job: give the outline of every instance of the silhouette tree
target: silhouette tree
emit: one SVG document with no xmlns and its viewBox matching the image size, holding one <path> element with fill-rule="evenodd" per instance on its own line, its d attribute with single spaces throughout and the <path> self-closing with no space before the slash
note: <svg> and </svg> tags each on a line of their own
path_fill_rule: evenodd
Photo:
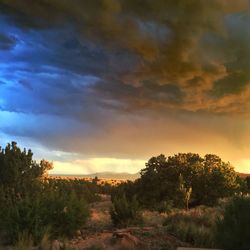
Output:
<svg viewBox="0 0 250 250">
<path fill-rule="evenodd" d="M 52 169 L 52 163 L 47 161 L 43 160 L 39 164 L 32 159 L 33 155 L 32 151 L 24 149 L 22 150 L 18 147 L 16 142 L 6 144 L 8 145 L 3 149 L 0 148 L 0 186 L 3 186 L 5 189 L 12 190 L 12 192 L 21 195 L 27 192 L 32 190 L 33 191 L 30 187 L 38 183 L 39 179 L 45 175 L 48 170 Z"/>
<path fill-rule="evenodd" d="M 219 198 L 230 196 L 235 192 L 239 191 L 240 185 L 239 178 L 230 163 L 225 163 L 217 155 L 208 154 L 203 158 L 197 154 L 189 153 L 180 153 L 167 158 L 163 155 L 151 158 L 146 164 L 146 168 L 142 169 L 140 178 L 135 183 L 135 188 L 138 199 L 143 206 L 152 207 L 163 201 L 173 201 L 175 206 L 183 206 L 184 203 L 187 208 L 191 204 L 192 206 L 201 204 L 208 205 L 214 205 Z M 180 197 L 182 197 L 183 201 L 180 201 Z"/>
</svg>

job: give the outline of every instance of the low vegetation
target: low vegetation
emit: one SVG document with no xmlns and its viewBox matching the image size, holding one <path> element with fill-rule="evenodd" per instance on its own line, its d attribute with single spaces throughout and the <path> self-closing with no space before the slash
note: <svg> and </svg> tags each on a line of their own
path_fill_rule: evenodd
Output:
<svg viewBox="0 0 250 250">
<path fill-rule="evenodd" d="M 115 226 L 124 227 L 131 225 L 136 225 L 142 222 L 142 217 L 139 211 L 139 204 L 136 198 L 136 196 L 133 196 L 131 201 L 127 200 L 127 199 L 124 193 L 121 197 L 117 197 L 117 196 L 113 198 L 113 204 L 110 211 L 111 218 Z"/>
<path fill-rule="evenodd" d="M 215 247 L 215 233 L 214 235 L 217 220 L 222 214 L 222 210 L 220 207 L 210 208 L 202 206 L 200 207 L 194 208 L 188 211 L 180 210 L 169 215 L 166 219 L 163 224 L 166 228 L 169 233 L 175 236 L 183 242 L 188 246 L 211 248 Z"/>
<path fill-rule="evenodd" d="M 32 152 L 25 150 L 21 151 L 14 142 L 12 144 L 8 144 L 5 149 L 2 149 L 0 153 L 0 219 L 0 229 L 1 241 L 5 244 L 14 244 L 18 242 L 32 242 L 36 245 L 40 244 L 46 235 L 50 235 L 51 239 L 59 237 L 72 237 L 76 231 L 84 225 L 89 215 L 88 203 L 99 200 L 96 194 L 97 188 L 94 183 L 82 182 L 75 180 L 53 180 L 45 178 L 47 171 L 52 168 L 52 164 L 44 160 L 37 164 L 32 158 Z"/>
<path fill-rule="evenodd" d="M 224 216 L 220 218 L 217 222 L 216 235 L 216 242 L 218 246 L 222 249 L 227 250 L 233 250 L 237 249 L 244 250 L 248 250 L 250 247 L 250 236 L 249 238 L 250 232 L 250 197 L 236 197 L 225 206 Z"/>
<path fill-rule="evenodd" d="M 0 243 L 7 246 L 16 246 L 8 249 L 30 249 L 35 246 L 42 250 L 48 250 L 53 239 L 71 239 L 77 237 L 82 239 L 92 232 L 108 229 L 116 235 L 123 235 L 128 238 L 126 243 L 130 248 L 136 249 L 135 241 L 145 249 L 174 249 L 178 246 L 188 246 L 212 248 L 249 250 L 250 244 L 249 238 L 250 230 L 250 199 L 246 197 L 249 192 L 249 180 L 240 178 L 229 163 L 224 162 L 216 155 L 207 155 L 203 158 L 196 154 L 178 154 L 167 158 L 163 155 L 151 158 L 146 164 L 146 168 L 141 170 L 141 177 L 135 181 L 122 182 L 116 185 L 102 184 L 98 178 L 88 181 L 77 179 L 56 179 L 48 178 L 48 171 L 53 167 L 50 162 L 43 160 L 39 163 L 33 160 L 32 150 L 21 150 L 14 141 L 0 151 Z M 106 238 L 118 246 L 118 240 L 109 233 L 104 233 Z M 117 233 L 116 228 L 131 228 L 132 225 L 133 230 Z M 105 211 L 98 215 L 99 204 L 105 205 Z M 90 232 L 81 238 L 83 228 Z M 91 220 L 95 223 L 90 225 L 89 216 L 96 216 Z M 102 249 L 101 236 L 98 241 L 100 245 L 97 249 Z M 99 218 L 105 218 L 105 222 L 99 223 Z M 73 244 L 69 245 L 69 249 L 75 249 Z M 92 238 L 92 243 L 96 240 Z M 128 240 L 132 240 L 133 244 Z"/>
</svg>

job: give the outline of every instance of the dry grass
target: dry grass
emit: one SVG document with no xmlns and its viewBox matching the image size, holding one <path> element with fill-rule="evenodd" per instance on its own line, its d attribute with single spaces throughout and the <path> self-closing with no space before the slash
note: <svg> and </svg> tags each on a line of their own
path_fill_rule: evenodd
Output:
<svg viewBox="0 0 250 250">
<path fill-rule="evenodd" d="M 162 225 L 166 218 L 167 218 L 167 214 L 163 213 L 161 213 L 154 211 L 150 211 L 146 210 L 144 211 L 143 211 L 142 215 L 144 224 L 146 225 L 144 226 L 157 226 Z"/>
<path fill-rule="evenodd" d="M 215 246 L 214 233 L 215 224 L 218 217 L 222 215 L 222 210 L 220 207 L 214 208 L 210 208 L 202 206 L 197 208 L 186 211 L 182 210 L 171 214 L 167 217 L 164 223 L 166 227 L 168 232 L 174 235 L 182 241 L 192 246 L 199 247 L 208 247 L 212 248 Z"/>
</svg>

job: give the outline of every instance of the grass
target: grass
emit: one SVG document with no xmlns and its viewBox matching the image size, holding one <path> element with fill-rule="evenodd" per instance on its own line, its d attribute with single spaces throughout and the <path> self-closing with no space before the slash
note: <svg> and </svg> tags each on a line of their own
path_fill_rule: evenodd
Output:
<svg viewBox="0 0 250 250">
<path fill-rule="evenodd" d="M 14 246 L 0 246 L 0 250 L 28 250 L 32 249 L 43 250 L 50 250 L 51 248 L 51 242 L 49 233 L 45 233 L 42 238 L 41 242 L 40 242 L 35 248 L 34 243 L 32 236 L 26 232 L 19 234 L 18 239 Z"/>
<path fill-rule="evenodd" d="M 162 225 L 165 220 L 166 220 L 167 216 L 168 215 L 164 213 L 160 213 L 156 211 L 152 211 L 146 210 L 142 212 L 142 216 L 144 223 L 145 226 L 155 226 Z"/>
<path fill-rule="evenodd" d="M 163 224 L 166 228 L 168 233 L 172 234 L 182 241 L 188 245 L 196 247 L 204 247 L 211 248 L 215 247 L 214 231 L 216 223 L 217 218 L 222 215 L 222 209 L 219 207 L 214 208 L 210 208 L 202 206 L 188 211 L 180 211 L 170 214 L 166 219 Z"/>
<path fill-rule="evenodd" d="M 15 245 L 13 249 L 14 250 L 23 250 L 32 249 L 33 245 L 33 240 L 31 236 L 27 233 L 21 233 L 23 234 L 19 234 L 18 240 Z"/>
</svg>

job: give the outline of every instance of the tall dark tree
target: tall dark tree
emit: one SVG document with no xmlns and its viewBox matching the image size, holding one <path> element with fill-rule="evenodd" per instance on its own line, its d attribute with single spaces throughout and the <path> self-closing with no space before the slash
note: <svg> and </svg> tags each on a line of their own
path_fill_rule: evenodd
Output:
<svg viewBox="0 0 250 250">
<path fill-rule="evenodd" d="M 167 158 L 163 155 L 151 158 L 146 164 L 146 168 L 141 171 L 141 177 L 135 183 L 139 201 L 144 205 L 149 207 L 163 201 L 173 201 L 175 206 L 179 206 L 188 202 L 192 205 L 200 205 L 198 204 L 213 205 L 220 198 L 229 196 L 239 190 L 239 186 L 238 177 L 232 166 L 228 163 L 223 162 L 218 156 L 210 154 L 207 155 L 203 158 L 197 154 L 189 153 L 180 153 Z M 180 175 L 182 180 L 181 189 L 180 188 Z M 186 190 L 186 195 L 184 195 L 183 190 Z M 181 196 L 184 201 L 180 200 Z"/>
<path fill-rule="evenodd" d="M 40 178 L 45 175 L 48 170 L 52 168 L 52 164 L 50 162 L 43 160 L 38 164 L 37 162 L 32 159 L 33 155 L 32 151 L 24 149 L 22 150 L 18 147 L 16 142 L 10 143 L 3 149 L 0 148 L 0 185 L 5 189 L 11 190 L 15 193 L 21 194 L 27 191 L 31 190 L 31 186 L 37 183 Z"/>
</svg>

